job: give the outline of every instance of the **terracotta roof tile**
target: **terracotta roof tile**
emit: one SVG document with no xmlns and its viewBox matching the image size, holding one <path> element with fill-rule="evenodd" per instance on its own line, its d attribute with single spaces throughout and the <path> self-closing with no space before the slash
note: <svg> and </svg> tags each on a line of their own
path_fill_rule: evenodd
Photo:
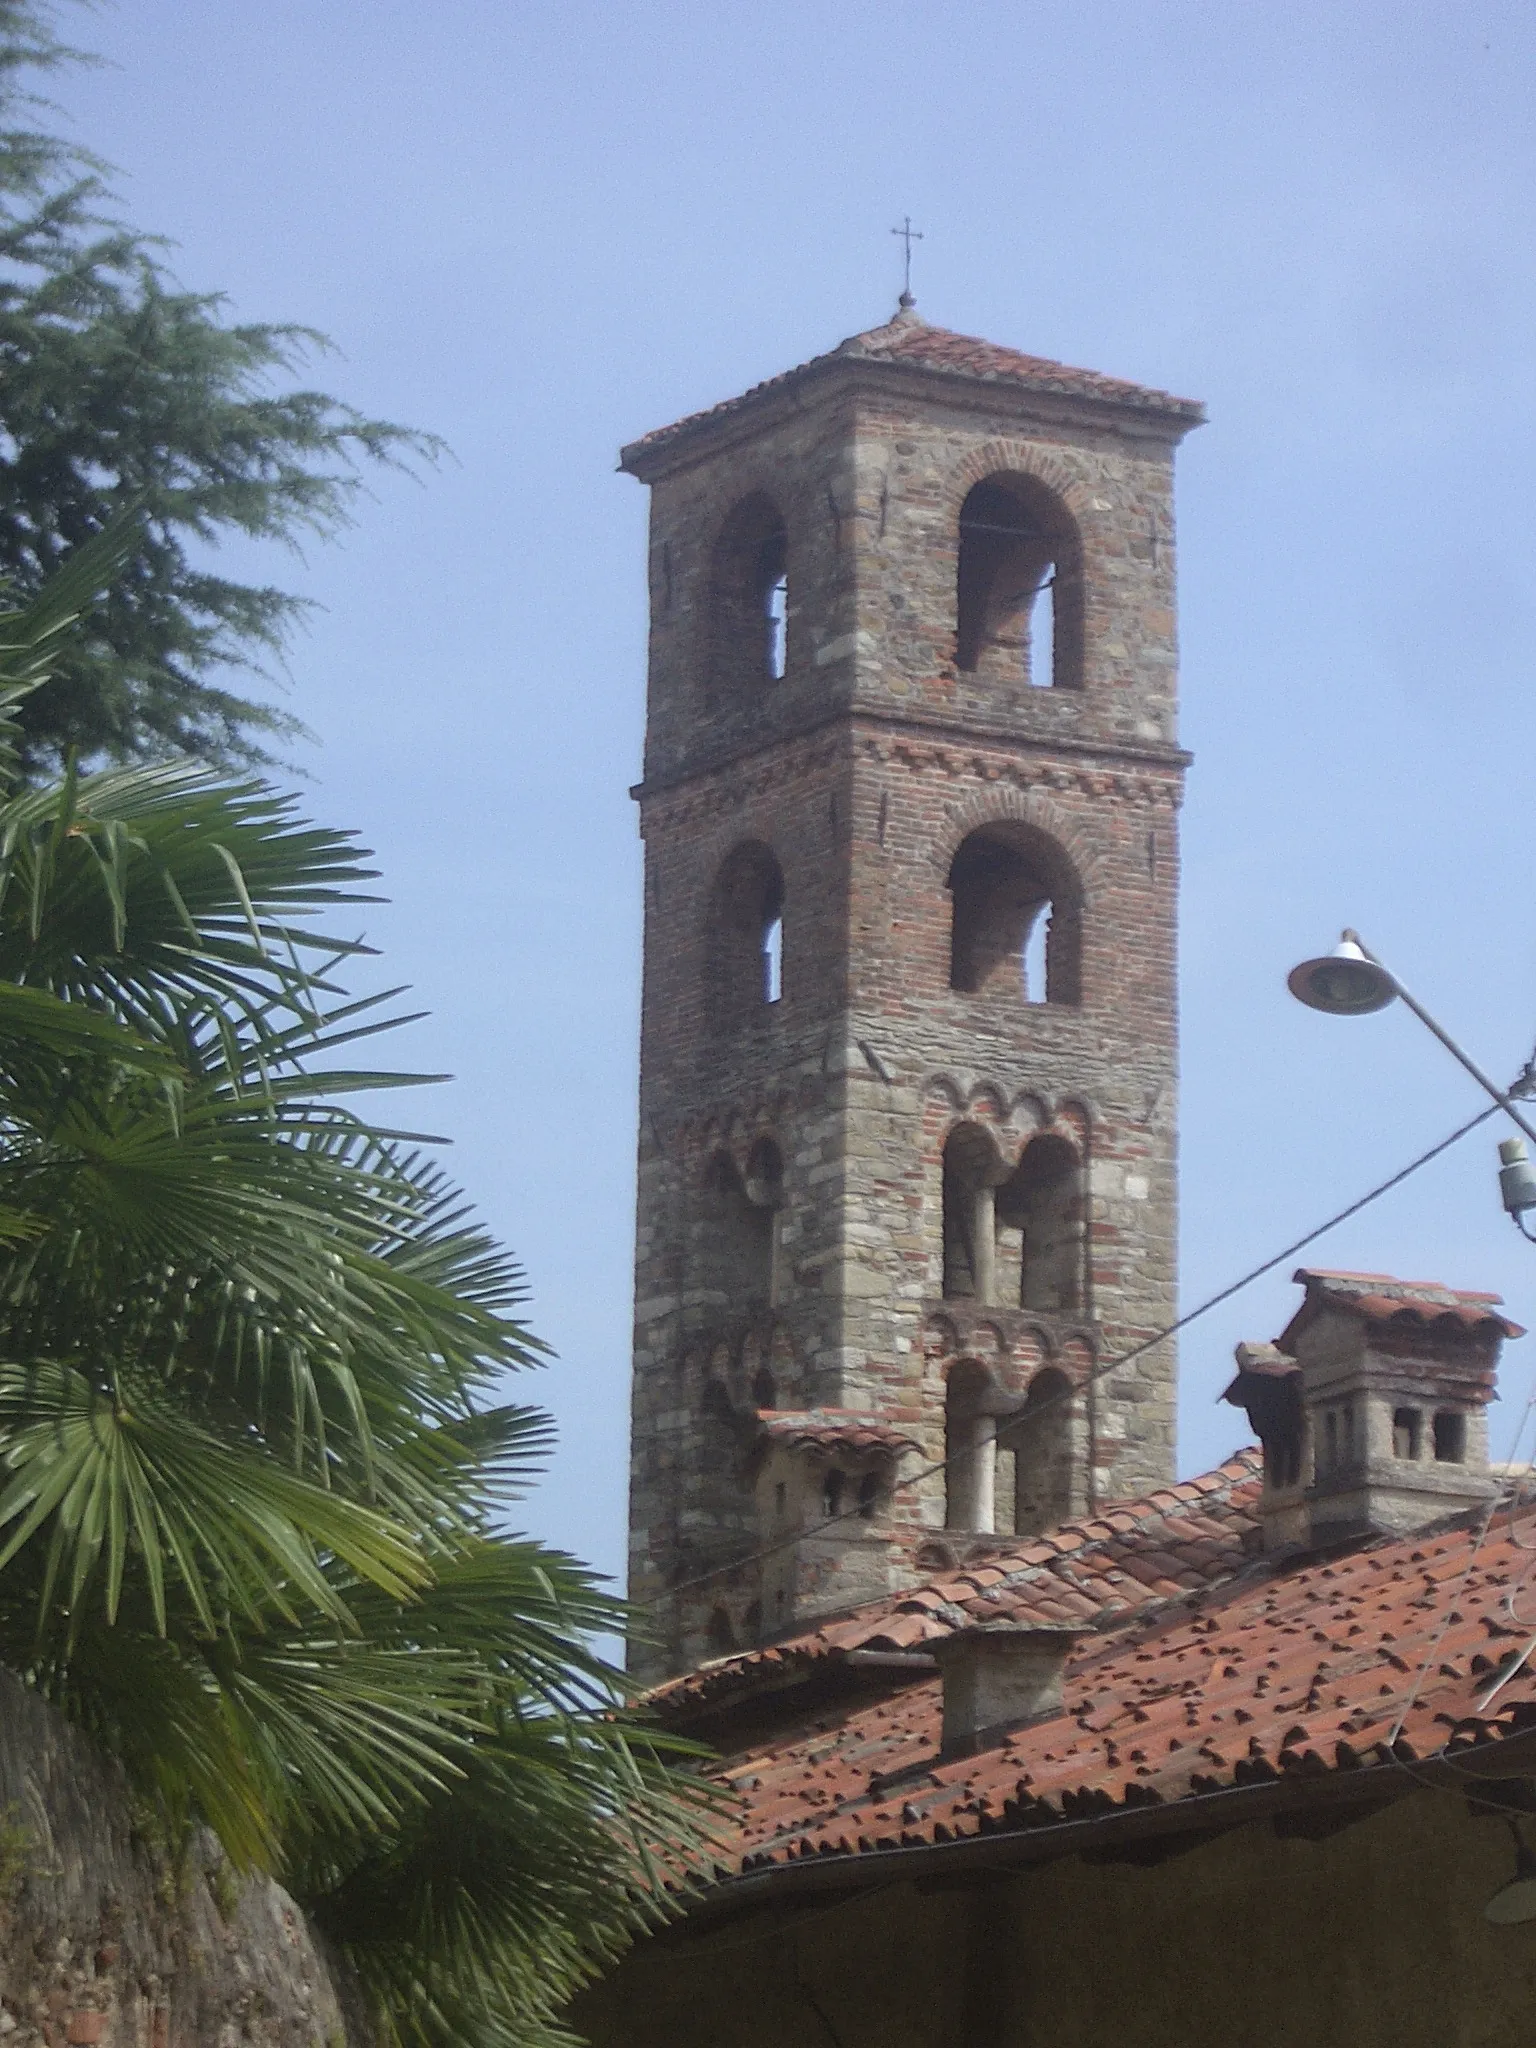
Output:
<svg viewBox="0 0 1536 2048">
<path fill-rule="evenodd" d="M 1373 1322 L 1387 1322 L 1402 1315 L 1428 1321 L 1449 1317 L 1469 1327 L 1492 1326 L 1511 1338 L 1524 1334 L 1522 1327 L 1494 1312 L 1503 1298 L 1487 1291 L 1452 1289 L 1437 1281 L 1405 1281 L 1387 1275 L 1357 1273 L 1327 1269 L 1301 1268 L 1292 1277 L 1307 1288 L 1307 1301 L 1299 1315 L 1319 1299 L 1347 1307 Z M 1284 1350 L 1289 1331 L 1278 1342 Z"/>
<path fill-rule="evenodd" d="M 1193 426 L 1204 418 L 1204 405 L 1153 388 L 1042 358 L 928 324 L 909 311 L 876 328 L 849 337 L 832 350 L 762 382 L 743 393 L 643 436 L 621 451 L 621 467 L 643 466 L 645 458 L 707 425 L 728 418 L 764 396 L 795 384 L 841 361 L 907 366 L 963 380 L 1007 385 L 1079 399 L 1093 400 L 1177 418 Z"/>
<path fill-rule="evenodd" d="M 1510 1624 L 1505 1589 L 1524 1583 L 1536 1541 L 1536 1503 L 1518 1502 L 1484 1531 L 1468 1526 L 1374 1544 L 1303 1568 L 1242 1559 L 1233 1535 L 1252 1520 L 1256 1460 L 1244 1453 L 1199 1487 L 1219 1569 L 1181 1573 L 1197 1590 L 1195 1602 L 1147 1602 L 1171 1583 L 1170 1517 L 1120 1510 L 1146 1538 L 1115 1537 L 1120 1566 L 1082 1524 L 1075 1556 L 1025 1544 L 986 1563 L 1016 1569 L 993 1587 L 1014 1619 L 1100 1624 L 1114 1603 L 1116 1580 L 1134 1605 L 1116 1634 L 1092 1633 L 1068 1661 L 1063 1714 L 1016 1728 L 992 1748 L 960 1759 L 940 1756 L 941 1682 L 918 1675 L 894 1694 L 798 1711 L 786 1700 L 782 1732 L 723 1760 L 718 1775 L 741 1795 L 734 1848 L 745 1869 L 806 1854 L 868 1854 L 897 1843 L 926 1844 L 1009 1828 L 1031 1830 L 1115 1807 L 1180 1800 L 1285 1777 L 1376 1769 L 1402 1776 L 1416 1761 L 1489 1745 L 1536 1729 L 1536 1668 L 1521 1661 L 1527 1630 Z M 874 1603 L 838 1624 L 732 1664 L 827 1655 L 830 1641 L 935 1640 L 949 1625 L 927 1608 L 928 1587 L 903 1602 Z M 944 1584 L 956 1593 L 976 1574 L 955 1574 Z M 972 1601 L 995 1620 L 999 1610 L 977 1593 Z"/>
<path fill-rule="evenodd" d="M 894 1452 L 916 1447 L 914 1438 L 889 1426 L 881 1416 L 843 1409 L 822 1408 L 806 1410 L 756 1410 L 756 1419 L 761 1436 L 773 1441 L 791 1444 L 813 1444 L 857 1450 L 877 1449 Z"/>
<path fill-rule="evenodd" d="M 1475 1530 L 1455 1530 L 1437 1541 L 1442 1593 L 1424 1606 L 1423 1543 L 1406 1538 L 1299 1572 L 1254 1576 L 1207 1594 L 1195 1614 L 1086 1643 L 1069 1663 L 1064 1714 L 1014 1730 L 1004 1744 L 965 1759 L 940 1759 L 941 1684 L 920 1678 L 892 1699 L 851 1709 L 831 1729 L 797 1730 L 725 1763 L 721 1775 L 746 1790 L 736 1842 L 748 1859 L 782 1860 L 804 1839 L 811 1851 L 903 1833 L 922 1843 L 974 1834 L 984 1827 L 1032 1827 L 1153 1795 L 1164 1801 L 1286 1774 L 1388 1767 L 1488 1743 L 1536 1725 L 1536 1673 L 1505 1655 L 1524 1646 L 1504 1617 L 1502 1587 L 1526 1568 L 1536 1510 L 1495 1524 L 1479 1550 Z M 1514 1667 L 1494 1700 L 1485 1699 L 1502 1661 Z M 1385 1748 L 1401 1715 L 1398 1749 Z"/>
<path fill-rule="evenodd" d="M 1128 1504 L 1099 1517 L 1011 1543 L 1002 1540 L 972 1567 L 951 1568 L 926 1583 L 867 1604 L 772 1646 L 718 1659 L 655 1688 L 647 1697 L 661 1712 L 682 1719 L 714 1702 L 751 1693 L 755 1677 L 775 1675 L 786 1660 L 807 1667 L 861 1648 L 915 1649 L 979 1614 L 991 1619 L 1093 1621 L 1100 1613 L 1121 1615 L 1189 1594 L 1191 1582 L 1211 1586 L 1237 1573 L 1248 1559 L 1244 1541 L 1256 1530 L 1261 1467 L 1258 1451 L 1249 1447 L 1203 1478 L 1198 1514 L 1179 1495 L 1185 1488 L 1159 1490 L 1176 1514 L 1159 1512 L 1150 1501 Z M 1163 1560 L 1162 1571 L 1131 1571 L 1132 1561 L 1155 1555 Z M 1198 1558 L 1190 1549 L 1192 1541 L 1204 1547 Z M 981 1600 L 984 1590 L 998 1594 L 997 1600 Z"/>
</svg>

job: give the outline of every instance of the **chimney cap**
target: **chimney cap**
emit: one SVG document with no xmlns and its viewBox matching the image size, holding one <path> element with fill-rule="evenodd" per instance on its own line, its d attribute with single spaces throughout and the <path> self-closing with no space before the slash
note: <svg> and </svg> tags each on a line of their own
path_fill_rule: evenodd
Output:
<svg viewBox="0 0 1536 2048">
<path fill-rule="evenodd" d="M 942 1674 L 942 1753 L 947 1756 L 970 1754 L 999 1738 L 1006 1729 L 1034 1720 L 1053 1717 L 1063 1711 L 1062 1677 L 1070 1655 L 1085 1632 L 1082 1628 L 1001 1621 L 966 1624 L 930 1645 Z"/>
<path fill-rule="evenodd" d="M 999 1620 L 968 1623 L 951 1629 L 927 1645 L 927 1650 L 941 1663 L 950 1657 L 979 1650 L 983 1655 L 990 1649 L 1029 1648 L 1042 1652 L 1059 1650 L 1065 1657 L 1091 1629 L 1087 1626 Z"/>
</svg>

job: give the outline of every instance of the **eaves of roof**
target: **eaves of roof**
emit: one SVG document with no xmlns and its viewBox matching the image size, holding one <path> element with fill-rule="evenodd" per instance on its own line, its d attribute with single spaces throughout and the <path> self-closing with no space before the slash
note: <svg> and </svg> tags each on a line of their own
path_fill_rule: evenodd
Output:
<svg viewBox="0 0 1536 2048">
<path fill-rule="evenodd" d="M 1176 1803 L 1112 1802 L 1075 1818 L 1004 1820 L 971 1834 L 895 1845 L 860 1854 L 819 1847 L 736 1875 L 717 1865 L 710 1881 L 686 1894 L 685 1917 L 660 1932 L 656 1940 L 681 1939 L 768 1902 L 884 1888 L 896 1882 L 970 1880 L 1092 1853 L 1100 1860 L 1157 1861 L 1163 1853 L 1262 1821 L 1299 1834 L 1327 1834 L 1416 1792 L 1426 1790 L 1471 1796 L 1502 1781 L 1536 1777 L 1536 1705 L 1524 1703 L 1502 1718 L 1498 1732 L 1420 1759 L 1405 1742 L 1332 1770 L 1298 1759 L 1272 1778 L 1229 1786 L 1211 1786 Z"/>
<path fill-rule="evenodd" d="M 1157 389 L 1025 353 L 928 324 L 910 311 L 881 326 L 850 337 L 833 349 L 763 381 L 743 393 L 642 436 L 621 450 L 619 467 L 647 480 L 689 443 L 782 394 L 832 375 L 863 371 L 879 376 L 921 376 L 951 386 L 989 387 L 1002 392 L 1083 403 L 1158 422 L 1178 436 L 1205 420 L 1204 405 Z"/>
</svg>

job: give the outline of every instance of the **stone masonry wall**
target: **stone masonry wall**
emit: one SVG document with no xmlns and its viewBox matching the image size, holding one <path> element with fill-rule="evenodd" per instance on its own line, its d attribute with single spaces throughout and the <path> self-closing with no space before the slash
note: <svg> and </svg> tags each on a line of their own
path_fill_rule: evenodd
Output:
<svg viewBox="0 0 1536 2048">
<path fill-rule="evenodd" d="M 0 2043 L 10 2048 L 219 2048 L 360 2048 L 368 2039 L 343 1971 L 329 1961 L 291 1899 L 268 1879 L 235 1880 L 211 1837 L 201 1837 L 178 1867 L 136 1834 L 122 1779 L 80 1735 L 6 1671 L 0 1671 Z"/>
<path fill-rule="evenodd" d="M 901 1426 L 915 1444 L 898 1477 L 945 1457 L 945 1380 L 961 1361 L 981 1366 L 1000 1399 L 1019 1401 L 1045 1364 L 1081 1389 L 1064 1426 L 1081 1449 L 1074 1501 L 1125 1496 L 1172 1476 L 1175 1357 L 1171 1342 L 1090 1386 L 1093 1369 L 1171 1322 L 1175 1313 L 1177 813 L 1185 758 L 1176 750 L 1172 449 L 1182 426 L 991 383 L 876 372 L 855 364 L 802 394 L 771 393 L 646 476 L 653 485 L 651 681 L 642 813 L 646 874 L 630 1594 L 647 1608 L 659 1641 L 634 1653 L 642 1672 L 672 1670 L 816 1610 L 812 1583 L 764 1617 L 754 1438 L 755 1385 L 778 1405 L 860 1410 Z M 1082 1163 L 1087 1250 L 1084 1297 L 1071 1315 L 944 1300 L 940 1188 L 944 1137 L 962 1118 L 991 1132 L 1007 1167 L 1041 1131 L 1064 1137 Z M 1084 596 L 1081 688 L 1046 688 L 954 660 L 959 508 L 974 483 L 999 474 L 1035 479 L 1065 508 L 1080 537 Z M 950 987 L 950 861 L 969 832 L 1003 821 L 1044 836 L 1081 891 L 1081 1001 L 1026 1004 L 1018 987 L 964 994 Z M 788 529 L 789 609 L 784 679 L 719 689 L 713 625 L 718 536 L 749 493 L 773 502 Z M 711 993 L 714 882 L 731 850 L 750 840 L 770 850 L 783 876 L 782 998 L 723 1023 Z M 772 1300 L 736 1300 L 715 1255 L 717 1187 L 766 1134 L 784 1158 Z M 945 1480 L 935 1473 L 883 1500 L 884 1563 L 871 1567 L 870 1529 L 857 1531 L 867 1591 L 914 1577 L 916 1548 L 945 1521 Z"/>
</svg>

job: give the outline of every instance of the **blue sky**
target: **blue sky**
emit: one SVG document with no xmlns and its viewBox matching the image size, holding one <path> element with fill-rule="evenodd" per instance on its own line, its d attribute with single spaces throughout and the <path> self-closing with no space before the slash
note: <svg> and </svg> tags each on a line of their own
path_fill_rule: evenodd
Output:
<svg viewBox="0 0 1536 2048">
<path fill-rule="evenodd" d="M 434 1015 L 400 1042 L 401 1060 L 458 1076 L 422 1113 L 457 1140 L 450 1164 L 529 1269 L 536 1325 L 561 1355 L 536 1388 L 559 1415 L 564 1442 L 531 1525 L 612 1571 L 622 1562 L 640 900 L 633 805 L 642 721 L 645 493 L 613 470 L 619 443 L 822 350 L 889 314 L 901 277 L 891 223 L 914 216 L 918 305 L 936 323 L 1206 399 L 1212 422 L 1184 445 L 1179 498 L 1185 742 L 1196 752 L 1184 818 L 1183 1286 L 1189 1306 L 1421 1151 L 1477 1107 L 1474 1087 L 1402 1008 L 1346 1024 L 1305 1013 L 1283 994 L 1285 969 L 1353 922 L 1498 1075 L 1511 1076 L 1536 1036 L 1536 935 L 1528 765 L 1536 624 L 1535 15 L 1516 0 L 1367 4 L 784 0 L 777 6 L 481 0 L 126 0 L 65 22 L 111 64 L 57 84 L 77 137 L 113 161 L 136 224 L 172 238 L 182 281 L 226 293 L 237 316 L 311 322 L 339 347 L 315 380 L 362 407 L 443 434 L 454 455 L 420 484 L 385 477 L 342 546 L 231 560 L 324 606 L 293 652 L 290 703 L 319 740 L 298 753 L 316 813 L 378 849 L 392 899 L 367 930 Z M 1503 1290 L 1516 1317 L 1536 1322 L 1536 1258 L 1499 1213 L 1486 1130 L 1315 1248 L 1313 1260 Z M 1181 1464 L 1199 1470 L 1239 1439 L 1242 1418 L 1214 1406 L 1238 1338 L 1274 1336 L 1295 1298 L 1284 1269 L 1184 1337 Z M 1506 1446 L 1536 1367 L 1536 1337 L 1510 1349 L 1494 1443 Z"/>
</svg>

